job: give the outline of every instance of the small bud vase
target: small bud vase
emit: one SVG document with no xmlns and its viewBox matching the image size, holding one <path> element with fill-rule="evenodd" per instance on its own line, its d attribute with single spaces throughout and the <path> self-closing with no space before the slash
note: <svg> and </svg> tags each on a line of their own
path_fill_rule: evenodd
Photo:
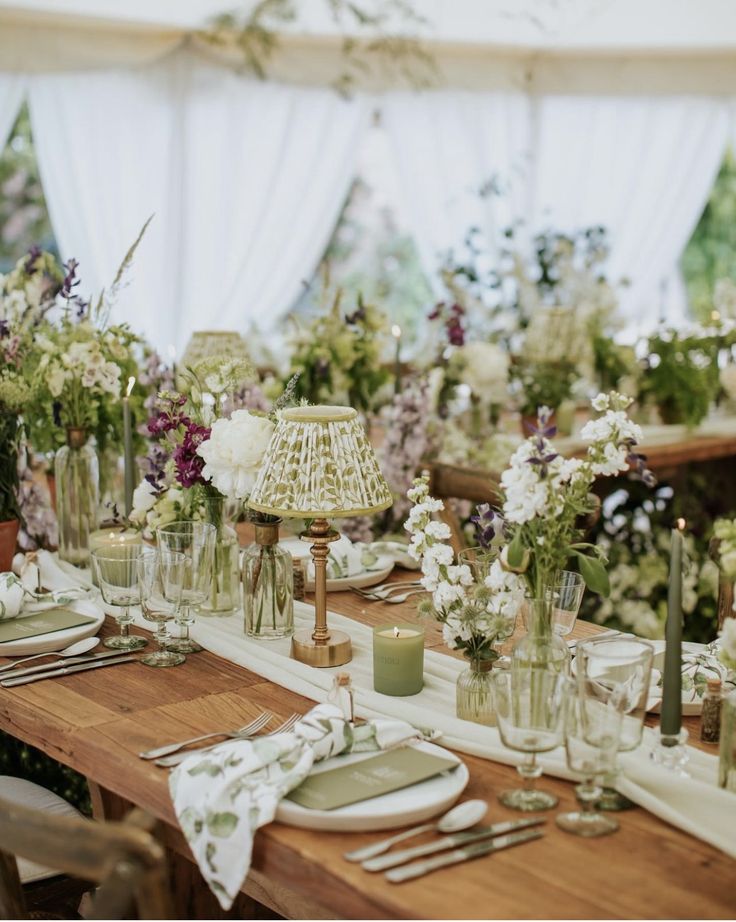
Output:
<svg viewBox="0 0 736 922">
<path fill-rule="evenodd" d="M 56 454 L 55 463 L 56 505 L 58 524 L 59 546 L 59 558 L 80 567 L 87 567 L 90 561 L 89 536 L 97 527 L 99 504 L 99 465 L 96 451 L 89 443 L 86 429 L 70 427 L 67 431 L 67 444 L 61 447 Z"/>
<path fill-rule="evenodd" d="M 491 674 L 492 662 L 474 656 L 469 662 L 469 667 L 458 676 L 456 688 L 456 716 L 462 719 L 487 726 L 496 726 L 495 712 L 493 704 Z"/>
<path fill-rule="evenodd" d="M 209 597 L 200 607 L 200 613 L 205 615 L 209 614 L 223 616 L 231 613 L 240 608 L 240 586 L 239 545 L 236 530 L 225 522 L 225 497 L 218 493 L 207 493 L 204 499 L 205 520 L 216 527 L 217 533 L 213 565 L 213 575 Z"/>
<path fill-rule="evenodd" d="M 246 549 L 243 562 L 243 601 L 246 635 L 258 639 L 277 639 L 291 636 L 294 631 L 293 592 L 293 567 L 291 555 L 278 545 L 278 532 L 280 520 L 266 522 L 257 522 L 255 526 L 255 542 Z"/>
</svg>

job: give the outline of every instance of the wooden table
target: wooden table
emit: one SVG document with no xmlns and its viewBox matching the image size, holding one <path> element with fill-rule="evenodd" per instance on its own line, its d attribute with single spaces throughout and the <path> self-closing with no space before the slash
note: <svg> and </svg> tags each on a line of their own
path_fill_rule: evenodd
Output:
<svg viewBox="0 0 736 922">
<path fill-rule="evenodd" d="M 244 893 L 284 915 L 303 918 L 733 918 L 736 911 L 736 863 L 713 848 L 637 808 L 620 814 L 621 832 L 606 838 L 589 841 L 563 833 L 549 821 L 544 839 L 398 886 L 342 860 L 341 852 L 375 840 L 375 834 L 319 834 L 274 824 L 258 832 L 252 869 Z M 201 653 L 175 669 L 150 669 L 134 663 L 0 691 L 0 728 L 88 776 L 97 813 L 114 818 L 135 803 L 162 820 L 162 835 L 170 849 L 180 918 L 224 918 L 195 867 L 186 859 L 190 853 L 177 827 L 167 789 L 167 772 L 137 758 L 139 750 L 218 728 L 240 726 L 265 707 L 280 718 L 310 709 L 311 702 L 209 653 Z M 463 754 L 472 778 L 464 796 L 489 800 L 489 821 L 519 816 L 498 804 L 497 792 L 519 780 L 513 768 Z M 365 603 L 347 592 L 330 596 L 330 607 L 371 624 L 387 620 L 387 605 Z M 574 808 L 573 785 L 554 778 L 544 778 L 542 784 L 560 797 L 560 810 Z M 229 916 L 250 918 L 254 908 L 245 895 Z M 389 619 L 409 616 L 414 606 L 392 606 Z M 428 630 L 428 647 L 442 648 L 438 630 Z M 595 633 L 598 627 L 579 623 L 575 635 Z"/>
</svg>

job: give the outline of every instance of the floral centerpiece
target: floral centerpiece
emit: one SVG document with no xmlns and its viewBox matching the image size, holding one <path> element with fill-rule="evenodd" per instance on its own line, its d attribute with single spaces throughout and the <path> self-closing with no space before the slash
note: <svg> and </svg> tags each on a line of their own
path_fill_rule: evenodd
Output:
<svg viewBox="0 0 736 922">
<path fill-rule="evenodd" d="M 407 496 L 413 504 L 405 527 L 411 536 L 409 555 L 421 562 L 423 587 L 432 593 L 432 600 L 419 604 L 420 614 L 432 617 L 442 625 L 443 638 L 449 647 L 462 653 L 470 662 L 470 669 L 458 679 L 457 715 L 481 723 L 493 722 L 490 689 L 485 674 L 499 655 L 493 646 L 500 640 L 506 639 L 512 632 L 524 593 L 523 581 L 503 567 L 499 559 L 494 560 L 485 578 L 477 580 L 468 564 L 453 564 L 454 554 L 449 544 L 450 528 L 446 523 L 433 520 L 432 516 L 444 510 L 443 502 L 429 496 L 428 477 L 416 479 Z"/>
<path fill-rule="evenodd" d="M 383 363 L 386 346 L 387 318 L 378 308 L 366 303 L 359 297 L 355 311 L 343 312 L 341 302 L 343 293 L 339 290 L 334 294 L 329 310 L 315 318 L 306 329 L 299 331 L 296 337 L 291 362 L 290 376 L 299 375 L 294 395 L 315 404 L 326 403 L 346 404 L 364 412 L 374 408 L 378 394 L 390 380 L 390 373 Z"/>
</svg>

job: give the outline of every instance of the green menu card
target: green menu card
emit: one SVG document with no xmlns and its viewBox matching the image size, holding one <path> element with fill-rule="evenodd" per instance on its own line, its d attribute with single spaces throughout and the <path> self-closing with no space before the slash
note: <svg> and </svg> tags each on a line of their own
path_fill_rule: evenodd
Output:
<svg viewBox="0 0 736 922">
<path fill-rule="evenodd" d="M 95 618 L 67 609 L 59 608 L 29 616 L 0 622 L 0 656 L 2 652 L 2 643 L 17 640 L 26 639 L 54 632 L 95 622 Z"/>
<path fill-rule="evenodd" d="M 306 808 L 325 810 L 331 810 L 407 787 L 457 767 L 458 762 L 421 751 L 411 746 L 378 754 L 370 758 L 310 775 L 301 785 L 288 794 L 287 798 Z"/>
</svg>

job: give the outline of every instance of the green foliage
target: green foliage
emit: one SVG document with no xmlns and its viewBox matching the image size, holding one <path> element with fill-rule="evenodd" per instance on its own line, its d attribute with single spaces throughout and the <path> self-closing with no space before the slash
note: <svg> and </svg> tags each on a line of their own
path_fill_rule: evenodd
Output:
<svg viewBox="0 0 736 922">
<path fill-rule="evenodd" d="M 23 778 L 43 786 L 65 799 L 86 815 L 91 815 L 91 806 L 87 782 L 84 776 L 57 762 L 42 752 L 7 734 L 0 733 L 0 774 Z"/>
<path fill-rule="evenodd" d="M 16 415 L 3 412 L 0 416 L 0 522 L 11 520 L 19 517 L 19 512 L 17 495 L 19 486 L 18 465 L 18 454 L 19 420 Z"/>
<path fill-rule="evenodd" d="M 595 371 L 598 385 L 602 391 L 618 389 L 622 378 L 637 375 L 639 370 L 634 349 L 630 346 L 617 343 L 611 336 L 600 333 L 595 333 L 592 338 Z"/>
<path fill-rule="evenodd" d="M 573 361 L 564 360 L 556 361 L 533 361 L 518 357 L 512 362 L 510 374 L 511 380 L 515 382 L 519 391 L 520 409 L 522 416 L 536 416 L 539 407 L 547 406 L 554 410 L 571 397 L 574 384 L 578 376 L 577 370 Z"/>
<path fill-rule="evenodd" d="M 659 409 L 663 422 L 670 424 L 683 423 L 692 427 L 697 426 L 706 416 L 720 389 L 720 378 L 717 358 L 720 345 L 720 337 L 712 336 L 681 335 L 676 330 L 665 330 L 649 338 L 649 353 L 646 363 L 646 368 L 641 380 L 641 395 L 655 403 Z"/>
<path fill-rule="evenodd" d="M 58 255 L 41 183 L 32 139 L 29 112 L 25 104 L 21 109 L 4 150 L 0 154 L 0 272 L 8 272 L 18 259 L 34 245 Z"/>
<path fill-rule="evenodd" d="M 681 268 L 685 279 L 690 306 L 695 317 L 705 322 L 709 319 L 714 306 L 713 296 L 718 280 L 728 278 L 736 283 L 736 160 L 732 151 L 726 155 L 717 177 L 708 202 L 681 259 Z"/>
<path fill-rule="evenodd" d="M 436 67 L 433 59 L 417 36 L 408 34 L 407 29 L 419 30 L 428 24 L 415 10 L 409 0 L 321 0 L 340 34 L 341 65 L 332 83 L 335 90 L 344 96 L 350 96 L 366 77 L 384 76 L 394 83 L 403 81 L 416 89 L 430 85 L 436 77 Z M 298 21 L 298 0 L 259 0 L 244 12 L 226 12 L 215 17 L 210 29 L 200 34 L 206 41 L 219 46 L 234 45 L 241 56 L 246 68 L 261 79 L 267 79 L 269 66 L 281 46 L 280 29 Z"/>
</svg>

